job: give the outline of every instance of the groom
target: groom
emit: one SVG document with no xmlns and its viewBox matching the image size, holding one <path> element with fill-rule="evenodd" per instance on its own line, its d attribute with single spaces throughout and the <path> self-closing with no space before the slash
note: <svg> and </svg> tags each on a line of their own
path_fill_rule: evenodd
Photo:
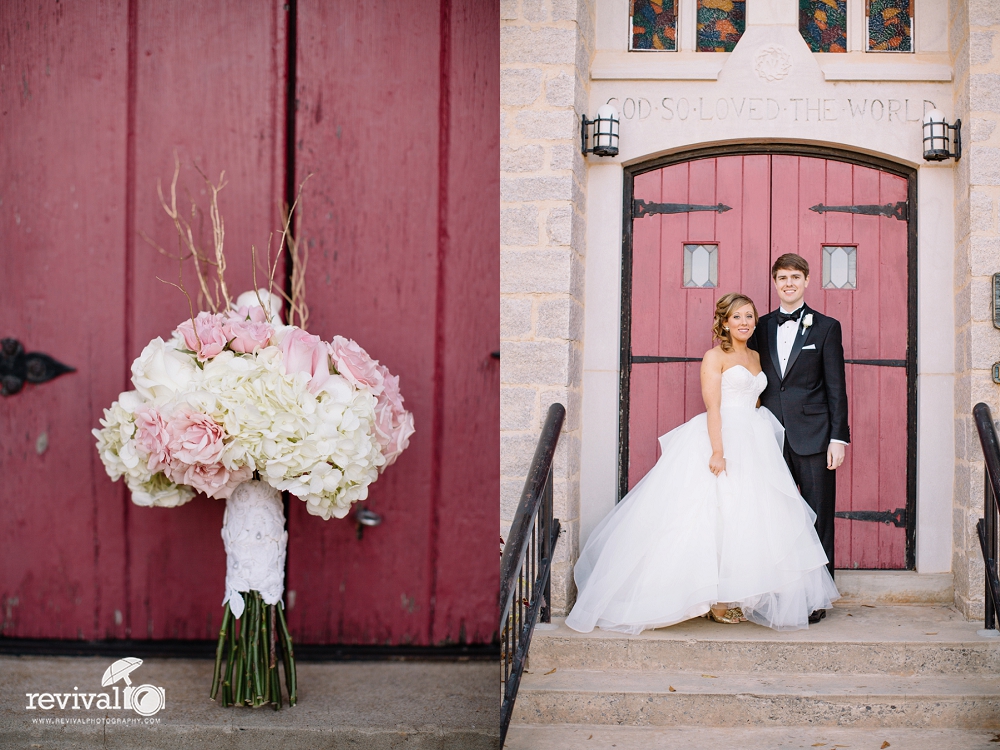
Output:
<svg viewBox="0 0 1000 750">
<path fill-rule="evenodd" d="M 767 377 L 767 386 L 761 396 L 761 404 L 769 409 L 785 428 L 784 457 L 804 499 L 817 515 L 816 530 L 828 559 L 829 573 L 834 574 L 834 524 L 836 500 L 836 470 L 844 461 L 846 445 L 850 442 L 842 333 L 840 323 L 807 307 L 802 299 L 809 282 L 809 265 L 800 255 L 789 253 L 778 257 L 770 272 L 780 301 L 779 309 L 761 317 L 748 346 L 759 352 L 761 366 Z M 825 616 L 825 609 L 810 614 L 809 623 L 816 623 Z"/>
</svg>

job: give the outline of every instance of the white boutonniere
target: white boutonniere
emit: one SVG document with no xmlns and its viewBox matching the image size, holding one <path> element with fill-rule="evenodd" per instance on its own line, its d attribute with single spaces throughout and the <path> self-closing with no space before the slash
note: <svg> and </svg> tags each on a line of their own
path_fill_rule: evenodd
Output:
<svg viewBox="0 0 1000 750">
<path fill-rule="evenodd" d="M 810 313 L 805 315 L 802 321 L 802 334 L 804 335 L 807 329 L 812 326 L 813 322 L 813 317 L 812 313 Z"/>
</svg>

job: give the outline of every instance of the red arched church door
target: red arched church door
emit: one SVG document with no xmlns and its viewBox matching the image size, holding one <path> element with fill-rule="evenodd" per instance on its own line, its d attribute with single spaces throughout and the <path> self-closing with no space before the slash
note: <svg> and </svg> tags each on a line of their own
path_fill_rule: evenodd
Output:
<svg viewBox="0 0 1000 750">
<path fill-rule="evenodd" d="M 639 480 L 658 459 L 657 437 L 704 410 L 699 383 L 699 360 L 712 343 L 710 330 L 715 301 L 721 294 L 739 290 L 753 298 L 761 314 L 778 306 L 768 270 L 775 257 L 795 251 L 809 261 L 811 274 L 805 302 L 815 309 L 839 319 L 843 327 L 852 442 L 838 477 L 835 566 L 863 570 L 913 568 L 913 547 L 915 346 L 909 221 L 913 219 L 908 177 L 876 166 L 798 154 L 745 154 L 688 160 L 634 173 L 623 289 L 623 350 L 621 472 L 622 494 Z"/>
</svg>

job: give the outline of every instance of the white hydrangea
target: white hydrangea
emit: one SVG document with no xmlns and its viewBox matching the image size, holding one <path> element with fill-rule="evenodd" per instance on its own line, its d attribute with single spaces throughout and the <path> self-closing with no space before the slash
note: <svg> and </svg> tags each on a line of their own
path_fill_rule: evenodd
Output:
<svg viewBox="0 0 1000 750">
<path fill-rule="evenodd" d="M 162 472 L 158 472 L 145 482 L 141 482 L 130 479 L 125 480 L 132 494 L 132 501 L 137 505 L 147 507 L 176 507 L 184 504 L 189 501 L 195 496 L 195 492 L 189 487 L 185 485 L 179 485 L 171 481 Z"/>
<path fill-rule="evenodd" d="M 104 419 L 100 420 L 101 428 L 91 431 L 97 439 L 97 448 L 109 476 L 115 481 L 125 475 L 127 481 L 145 482 L 151 478 L 144 459 L 138 453 L 133 439 L 135 432 L 134 409 L 138 404 L 133 392 L 124 392 L 110 409 L 104 409 Z M 123 403 L 132 408 L 127 409 Z"/>
</svg>

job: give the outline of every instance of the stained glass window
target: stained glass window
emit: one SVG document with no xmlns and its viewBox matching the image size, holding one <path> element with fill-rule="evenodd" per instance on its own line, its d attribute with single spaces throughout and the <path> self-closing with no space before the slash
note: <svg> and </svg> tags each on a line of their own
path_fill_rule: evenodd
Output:
<svg viewBox="0 0 1000 750">
<path fill-rule="evenodd" d="M 718 283 L 718 246 L 705 244 L 684 244 L 683 276 L 683 287 L 694 287 L 715 288 Z"/>
<path fill-rule="evenodd" d="M 827 52 L 842 53 L 847 51 L 847 19 L 846 0 L 799 0 L 799 28 L 802 36 L 813 52 Z"/>
<path fill-rule="evenodd" d="M 867 0 L 866 6 L 867 24 L 867 51 L 909 52 L 913 50 L 912 40 L 913 24 L 913 0 Z"/>
<path fill-rule="evenodd" d="M 857 289 L 857 248 L 853 246 L 824 246 L 822 261 L 822 286 L 826 289 Z"/>
<path fill-rule="evenodd" d="M 745 12 L 746 0 L 698 0 L 697 21 L 697 50 L 704 52 L 731 52 L 745 30 Z"/>
<path fill-rule="evenodd" d="M 676 50 L 677 28 L 677 0 L 631 0 L 630 9 L 632 31 L 629 50 L 638 50 L 671 51 Z"/>
</svg>

